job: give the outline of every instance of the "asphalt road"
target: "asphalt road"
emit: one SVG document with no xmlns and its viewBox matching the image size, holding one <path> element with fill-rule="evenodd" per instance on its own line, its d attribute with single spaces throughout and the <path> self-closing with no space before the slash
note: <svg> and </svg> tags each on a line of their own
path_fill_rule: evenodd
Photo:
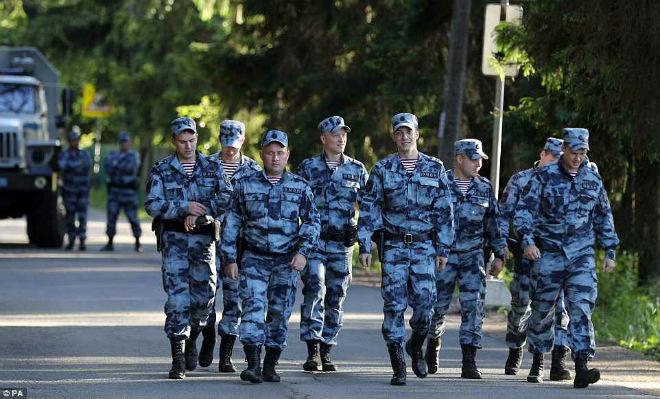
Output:
<svg viewBox="0 0 660 399">
<path fill-rule="evenodd" d="M 290 323 L 289 346 L 283 353 L 279 366 L 282 382 L 254 385 L 240 381 L 237 374 L 218 374 L 216 361 L 212 367 L 190 372 L 184 381 L 167 380 L 167 373 L 170 363 L 168 342 L 162 330 L 165 295 L 161 288 L 160 263 L 148 225 L 144 225 L 145 254 L 132 252 L 132 241 L 127 224 L 121 218 L 115 253 L 98 252 L 105 240 L 103 214 L 92 212 L 90 226 L 89 251 L 39 250 L 26 244 L 24 220 L 0 220 L 0 296 L 0 388 L 27 388 L 28 398 L 387 398 L 636 398 L 657 397 L 658 382 L 635 382 L 635 369 L 640 363 L 617 363 L 623 354 L 610 357 L 611 374 L 604 370 L 604 380 L 585 390 L 574 390 L 571 383 L 530 384 L 525 382 L 526 371 L 519 376 L 504 376 L 503 365 L 507 352 L 502 337 L 502 317 L 489 319 L 486 323 L 488 333 L 478 354 L 478 364 L 485 377 L 480 382 L 460 379 L 460 351 L 457 332 L 459 317 L 452 314 L 444 342 L 439 373 L 424 379 L 415 378 L 408 363 L 408 385 L 404 387 L 389 386 L 391 373 L 386 348 L 381 336 L 382 302 L 378 289 L 355 284 L 350 289 L 346 304 L 345 326 L 340 335 L 340 345 L 332 354 L 341 371 L 334 373 L 305 373 L 301 368 L 306 352 L 305 345 L 298 339 L 299 304 Z M 658 374 L 657 362 L 639 368 L 652 377 Z M 240 370 L 244 368 L 241 347 L 236 347 L 234 360 Z M 525 356 L 524 369 L 530 366 L 530 356 Z"/>
</svg>

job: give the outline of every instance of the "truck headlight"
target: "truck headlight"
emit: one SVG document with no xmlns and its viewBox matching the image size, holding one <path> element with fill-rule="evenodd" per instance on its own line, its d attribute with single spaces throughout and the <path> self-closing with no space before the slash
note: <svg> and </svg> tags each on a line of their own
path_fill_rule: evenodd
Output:
<svg viewBox="0 0 660 399">
<path fill-rule="evenodd" d="M 45 188 L 48 183 L 48 182 L 46 178 L 42 176 L 38 176 L 40 177 L 35 178 L 34 183 L 36 188 L 41 189 Z"/>
</svg>

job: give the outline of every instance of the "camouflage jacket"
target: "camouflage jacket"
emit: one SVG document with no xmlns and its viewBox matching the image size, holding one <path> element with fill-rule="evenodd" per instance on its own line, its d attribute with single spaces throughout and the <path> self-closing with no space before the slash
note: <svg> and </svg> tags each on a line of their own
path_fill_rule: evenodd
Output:
<svg viewBox="0 0 660 399">
<path fill-rule="evenodd" d="M 140 162 L 139 156 L 136 152 L 131 150 L 124 153 L 120 151 L 116 151 L 109 154 L 105 161 L 105 171 L 108 177 L 109 190 L 120 190 L 124 189 L 135 190 L 137 187 Z"/>
<path fill-rule="evenodd" d="M 89 174 L 92 163 L 90 154 L 83 150 L 69 149 L 60 153 L 58 161 L 58 166 L 62 176 L 64 192 L 85 192 L 89 190 L 89 185 L 90 181 Z"/>
</svg>

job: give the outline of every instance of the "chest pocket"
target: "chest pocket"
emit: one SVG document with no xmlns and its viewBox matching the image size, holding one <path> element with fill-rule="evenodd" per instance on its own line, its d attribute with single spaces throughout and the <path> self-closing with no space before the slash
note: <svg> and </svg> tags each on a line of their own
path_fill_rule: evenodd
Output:
<svg viewBox="0 0 660 399">
<path fill-rule="evenodd" d="M 301 195 L 297 194 L 291 194 L 285 193 L 281 195 L 280 199 L 281 211 L 281 218 L 284 219 L 297 222 L 299 218 L 299 212 L 302 200 Z"/>
<path fill-rule="evenodd" d="M 199 192 L 200 196 L 200 200 L 206 200 L 210 199 L 216 190 L 216 186 L 217 182 L 214 178 L 199 178 L 196 182 Z"/>
<path fill-rule="evenodd" d="M 482 222 L 486 212 L 489 207 L 489 199 L 484 197 L 472 196 L 466 200 L 465 207 L 465 215 L 467 219 L 473 222 Z"/>
<path fill-rule="evenodd" d="M 265 217 L 266 213 L 266 207 L 268 199 L 266 194 L 258 193 L 251 193 L 245 195 L 245 209 L 248 219 L 259 219 Z"/>
<path fill-rule="evenodd" d="M 183 187 L 179 184 L 175 182 L 165 182 L 164 185 L 165 200 L 184 200 L 183 191 Z"/>
<path fill-rule="evenodd" d="M 420 207 L 427 207 L 431 205 L 433 201 L 437 196 L 440 189 L 440 185 L 437 179 L 425 177 L 421 177 L 417 186 L 417 202 Z"/>
<path fill-rule="evenodd" d="M 357 197 L 357 193 L 360 188 L 360 183 L 357 181 L 345 180 L 342 180 L 340 185 L 342 189 L 342 193 L 341 197 L 346 200 L 346 202 L 352 206 L 355 202 Z"/>
<path fill-rule="evenodd" d="M 596 195 L 593 193 L 588 192 L 582 193 L 578 196 L 578 202 L 577 213 L 581 216 L 585 216 L 589 215 L 592 211 L 597 201 Z"/>
<path fill-rule="evenodd" d="M 406 207 L 407 205 L 406 184 L 403 178 L 397 175 L 390 174 L 386 174 L 384 178 L 383 185 L 384 205 L 391 210 L 400 210 Z"/>
</svg>

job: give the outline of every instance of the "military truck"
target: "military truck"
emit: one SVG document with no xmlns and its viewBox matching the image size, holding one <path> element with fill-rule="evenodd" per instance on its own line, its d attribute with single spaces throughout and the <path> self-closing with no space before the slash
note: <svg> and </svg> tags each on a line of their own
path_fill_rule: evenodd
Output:
<svg viewBox="0 0 660 399">
<path fill-rule="evenodd" d="M 27 233 L 30 243 L 43 247 L 58 247 L 62 245 L 65 213 L 58 182 L 57 160 L 60 148 L 59 133 L 64 128 L 66 119 L 71 109 L 71 91 L 59 86 L 59 73 L 40 51 L 31 47 L 0 47 L 0 218 L 16 218 L 27 216 Z"/>
</svg>

